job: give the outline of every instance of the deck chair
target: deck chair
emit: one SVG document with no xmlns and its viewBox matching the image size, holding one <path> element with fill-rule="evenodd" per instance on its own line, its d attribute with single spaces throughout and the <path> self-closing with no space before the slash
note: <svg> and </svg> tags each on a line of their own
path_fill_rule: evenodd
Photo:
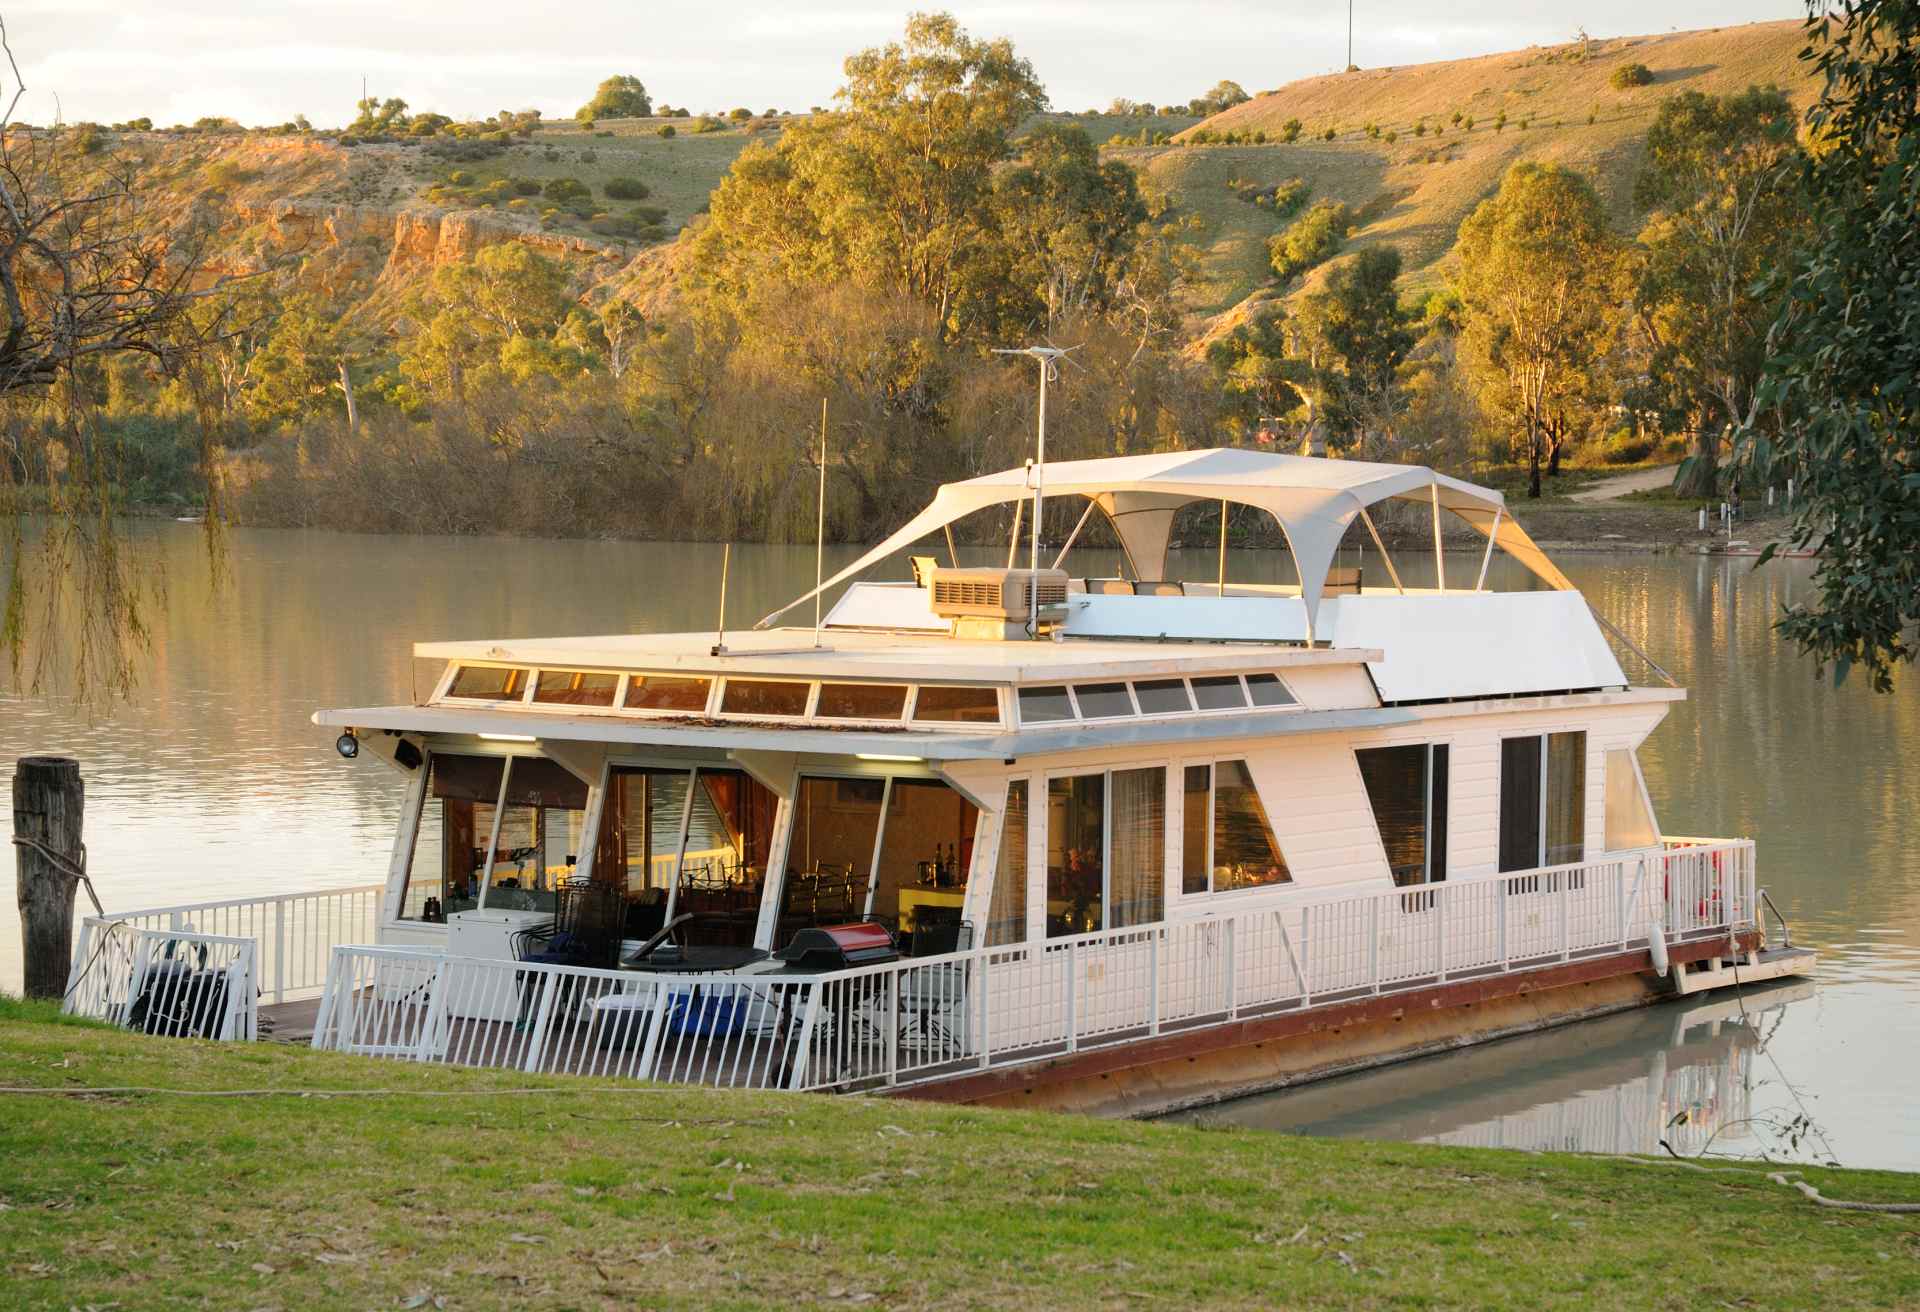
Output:
<svg viewBox="0 0 1920 1312">
<path fill-rule="evenodd" d="M 1184 584 L 1177 581 L 1156 580 L 1135 582 L 1134 591 L 1136 595 L 1161 597 L 1170 596 L 1185 596 Z"/>
<path fill-rule="evenodd" d="M 1328 569 L 1322 591 L 1322 596 L 1345 595 L 1359 595 L 1362 590 L 1362 567 L 1337 567 Z"/>
<path fill-rule="evenodd" d="M 937 558 L 933 556 L 910 556 L 910 561 L 915 585 L 922 588 L 932 588 L 934 572 L 937 568 Z"/>
<path fill-rule="evenodd" d="M 969 963 L 963 960 L 909 968 L 899 974 L 900 1041 L 933 1050 L 942 1058 L 964 1056 L 967 1038 Z M 972 949 L 975 929 L 971 923 L 957 920 L 934 924 L 914 934 L 913 954 L 916 958 L 945 955 Z"/>
<path fill-rule="evenodd" d="M 1087 582 L 1086 589 L 1089 594 L 1100 595 L 1135 595 L 1135 585 L 1129 580 L 1122 578 L 1089 578 Z"/>
</svg>

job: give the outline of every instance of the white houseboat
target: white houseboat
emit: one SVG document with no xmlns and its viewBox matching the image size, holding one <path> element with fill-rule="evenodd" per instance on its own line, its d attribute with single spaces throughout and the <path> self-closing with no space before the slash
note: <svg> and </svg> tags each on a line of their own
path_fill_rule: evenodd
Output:
<svg viewBox="0 0 1920 1312">
<path fill-rule="evenodd" d="M 951 526 L 1038 500 L 1031 467 L 960 482 L 821 589 L 837 599 L 815 627 L 773 627 L 813 592 L 748 632 L 419 643 L 432 672 L 415 704 L 320 711 L 344 754 L 376 759 L 406 793 L 387 880 L 379 890 L 176 909 L 118 918 L 153 945 L 199 934 L 287 1013 L 306 990 L 315 1046 L 413 1059 L 755 1087 L 901 1090 L 925 1097 L 1146 1111 L 1193 1103 L 1729 984 L 1809 971 L 1812 955 L 1766 937 L 1751 841 L 1663 836 L 1635 754 L 1683 691 L 1631 683 L 1597 616 L 1490 491 L 1420 468 L 1224 449 L 1048 464 L 1044 492 L 1105 518 L 1124 547 L 1126 578 L 1075 575 L 1075 532 L 1050 567 L 956 568 Z M 1247 505 L 1273 516 L 1293 554 L 1296 584 L 1240 585 L 1222 562 L 1212 579 L 1166 578 L 1174 516 L 1194 503 Z M 1432 586 L 1406 586 L 1369 513 L 1392 501 L 1432 519 Z M 1467 569 L 1441 551 L 1443 524 L 1464 522 L 1485 541 Z M 1496 550 L 1525 566 L 1526 590 L 1487 589 Z M 1342 540 L 1371 547 L 1363 570 L 1334 567 Z M 130 979 L 96 989 L 125 1003 L 141 988 Z M 238 999 L 232 1033 L 255 1024 Z"/>
</svg>

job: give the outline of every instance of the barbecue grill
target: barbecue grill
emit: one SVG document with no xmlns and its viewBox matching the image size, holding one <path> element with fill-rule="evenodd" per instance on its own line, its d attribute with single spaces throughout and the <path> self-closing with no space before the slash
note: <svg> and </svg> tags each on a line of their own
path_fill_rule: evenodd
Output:
<svg viewBox="0 0 1920 1312">
<path fill-rule="evenodd" d="M 803 928 L 797 932 L 787 946 L 773 955 L 791 972 L 822 972 L 892 962 L 899 958 L 898 948 L 890 931 L 881 923 L 868 921 L 829 926 Z"/>
</svg>

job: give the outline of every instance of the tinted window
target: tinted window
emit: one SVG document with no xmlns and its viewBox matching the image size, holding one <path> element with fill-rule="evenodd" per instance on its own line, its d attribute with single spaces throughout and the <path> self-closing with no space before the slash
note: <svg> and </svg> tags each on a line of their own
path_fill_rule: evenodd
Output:
<svg viewBox="0 0 1920 1312">
<path fill-rule="evenodd" d="M 1158 714 L 1184 712 L 1192 709 L 1184 682 L 1177 679 L 1144 681 L 1133 684 L 1142 714 Z"/>
<path fill-rule="evenodd" d="M 527 671 L 523 669 L 468 666 L 461 666 L 457 672 L 447 694 L 452 697 L 491 700 L 519 700 L 524 690 Z"/>
<path fill-rule="evenodd" d="M 1200 710 L 1218 710 L 1244 707 L 1246 703 L 1238 676 L 1194 678 L 1192 684 L 1195 700 Z"/>
<path fill-rule="evenodd" d="M 1021 719 L 1024 725 L 1073 719 L 1073 712 L 1064 686 L 1040 686 L 1019 689 L 1019 702 Z"/>
<path fill-rule="evenodd" d="M 637 674 L 630 676 L 625 704 L 628 708 L 702 713 L 706 708 L 710 683 L 708 679 Z"/>
<path fill-rule="evenodd" d="M 922 685 L 918 690 L 913 717 L 916 722 L 998 723 L 1000 718 L 998 696 L 994 688 L 931 686 Z"/>
<path fill-rule="evenodd" d="M 807 683 L 728 679 L 724 685 L 722 697 L 722 710 L 727 713 L 745 715 L 798 716 L 805 714 L 810 687 Z"/>
<path fill-rule="evenodd" d="M 534 699 L 538 703 L 598 707 L 612 707 L 619 676 L 613 674 L 543 670 L 538 675 Z"/>
<path fill-rule="evenodd" d="M 1083 718 L 1111 718 L 1133 715 L 1133 707 L 1125 683 L 1076 684 L 1075 695 Z"/>
<path fill-rule="evenodd" d="M 891 720 L 898 720 L 904 712 L 907 689 L 905 685 L 853 684 L 825 683 L 822 687 L 816 715 L 820 717 Z"/>
<path fill-rule="evenodd" d="M 1270 674 L 1251 674 L 1245 677 L 1253 705 L 1267 707 L 1293 705 L 1297 701 L 1277 676 Z"/>
</svg>

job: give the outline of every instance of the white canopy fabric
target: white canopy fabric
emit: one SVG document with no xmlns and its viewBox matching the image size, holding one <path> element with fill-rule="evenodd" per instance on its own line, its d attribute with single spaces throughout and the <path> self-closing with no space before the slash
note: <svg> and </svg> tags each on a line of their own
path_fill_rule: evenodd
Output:
<svg viewBox="0 0 1920 1312">
<path fill-rule="evenodd" d="M 1505 512 L 1502 494 L 1419 467 L 1290 455 L 1238 449 L 1208 449 L 1047 464 L 1039 473 L 1047 496 L 1080 496 L 1095 501 L 1111 520 L 1134 567 L 1144 579 L 1162 577 L 1173 517 L 1181 507 L 1197 501 L 1247 504 L 1269 512 L 1280 525 L 1294 556 L 1310 626 L 1317 612 L 1327 572 L 1350 524 L 1365 508 L 1387 499 L 1439 504 L 1494 541 L 1556 590 L 1572 590 L 1572 585 Z M 825 582 L 817 592 L 833 588 L 876 563 L 975 511 L 1032 497 L 1029 469 L 1018 468 L 942 486 L 930 505 L 875 548 Z M 816 594 L 810 591 L 759 621 L 763 628 Z"/>
</svg>

